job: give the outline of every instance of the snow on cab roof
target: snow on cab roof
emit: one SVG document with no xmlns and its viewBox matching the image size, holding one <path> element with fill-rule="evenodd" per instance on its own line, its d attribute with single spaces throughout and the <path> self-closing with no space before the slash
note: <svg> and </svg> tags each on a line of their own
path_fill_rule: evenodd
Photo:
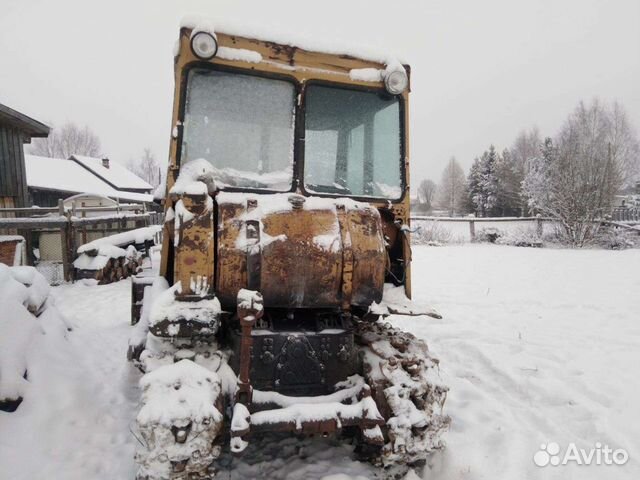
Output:
<svg viewBox="0 0 640 480">
<path fill-rule="evenodd" d="M 297 47 L 309 51 L 338 55 L 347 55 L 361 59 L 389 65 L 395 63 L 406 63 L 402 57 L 392 52 L 386 52 L 364 46 L 353 46 L 336 38 L 332 39 L 325 37 L 314 39 L 275 28 L 270 28 L 264 24 L 258 25 L 239 24 L 229 20 L 213 19 L 197 15 L 187 15 L 181 19 L 180 27 L 213 33 L 217 32 L 229 35 L 235 35 L 247 38 L 272 42 L 293 47 Z"/>
<path fill-rule="evenodd" d="M 113 187 L 117 189 L 127 189 L 146 190 L 150 192 L 153 188 L 152 186 L 129 170 L 116 162 L 107 160 L 108 167 L 104 166 L 102 158 L 98 158 L 78 155 L 72 155 L 70 158 L 80 163 L 85 167 L 93 171 L 95 174 L 103 179 Z"/>
<path fill-rule="evenodd" d="M 152 196 L 148 194 L 135 193 L 116 190 L 100 178 L 78 163 L 72 160 L 36 156 L 32 155 L 25 155 L 25 164 L 28 187 L 49 190 L 55 190 L 71 194 L 82 193 L 87 193 L 114 198 L 139 202 L 152 202 Z"/>
</svg>

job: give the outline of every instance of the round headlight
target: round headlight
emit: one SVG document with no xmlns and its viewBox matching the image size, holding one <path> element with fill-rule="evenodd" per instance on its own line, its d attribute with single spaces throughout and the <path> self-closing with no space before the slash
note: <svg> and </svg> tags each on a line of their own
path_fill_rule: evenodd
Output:
<svg viewBox="0 0 640 480">
<path fill-rule="evenodd" d="M 401 94 L 407 88 L 408 84 L 408 79 L 406 73 L 402 70 L 395 70 L 387 74 L 384 80 L 386 89 L 390 93 L 394 95 Z"/>
<path fill-rule="evenodd" d="M 208 60 L 212 58 L 216 55 L 218 47 L 217 41 L 215 37 L 209 33 L 202 31 L 192 36 L 191 41 L 191 48 L 195 55 L 201 59 Z"/>
</svg>

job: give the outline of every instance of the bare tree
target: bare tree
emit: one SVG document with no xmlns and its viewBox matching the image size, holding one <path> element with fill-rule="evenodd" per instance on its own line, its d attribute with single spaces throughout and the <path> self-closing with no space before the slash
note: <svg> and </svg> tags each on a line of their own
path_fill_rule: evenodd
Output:
<svg viewBox="0 0 640 480">
<path fill-rule="evenodd" d="M 616 193 L 637 172 L 639 145 L 637 135 L 629 123 L 622 107 L 616 103 L 609 107 L 595 99 L 589 106 L 581 102 L 565 123 L 552 146 L 550 142 L 545 143 L 543 154 L 536 159 L 523 185 L 531 206 L 545 214 L 558 219 L 562 227 L 561 232 L 566 241 L 575 246 L 582 246 L 592 239 L 597 230 L 597 219 L 608 213 Z"/>
<path fill-rule="evenodd" d="M 420 184 L 418 188 L 417 194 L 418 198 L 418 206 L 424 213 L 428 213 L 432 210 L 437 188 L 436 184 L 433 180 L 429 179 L 424 179 Z"/>
<path fill-rule="evenodd" d="M 523 178 L 528 169 L 528 165 L 531 160 L 539 156 L 540 148 L 542 144 L 542 139 L 539 131 L 537 127 L 533 127 L 528 131 L 524 130 L 520 132 L 509 151 L 516 169 L 518 170 Z"/>
<path fill-rule="evenodd" d="M 161 178 L 161 171 L 160 166 L 156 160 L 150 148 L 145 148 L 143 154 L 139 159 L 131 160 L 126 165 L 128 169 L 137 175 L 155 188 L 160 184 Z"/>
<path fill-rule="evenodd" d="M 72 122 L 68 122 L 61 127 L 53 127 L 48 137 L 39 139 L 34 139 L 30 151 L 31 154 L 47 157 L 68 159 L 71 155 L 82 155 L 94 157 L 100 156 L 101 152 L 101 146 L 99 138 L 88 126 L 80 127 Z"/>
<path fill-rule="evenodd" d="M 448 211 L 450 216 L 454 216 L 457 213 L 462 213 L 464 209 L 466 192 L 466 178 L 463 170 L 454 157 L 451 157 L 443 172 L 440 184 L 438 187 L 438 205 Z"/>
<path fill-rule="evenodd" d="M 528 131 L 524 130 L 520 132 L 509 151 L 512 160 L 514 181 L 519 185 L 523 182 L 531 167 L 532 160 L 539 157 L 543 142 L 539 131 L 537 127 L 533 127 Z M 526 212 L 528 208 L 528 204 L 526 196 L 520 191 L 518 191 L 519 195 L 518 203 L 521 213 Z"/>
</svg>

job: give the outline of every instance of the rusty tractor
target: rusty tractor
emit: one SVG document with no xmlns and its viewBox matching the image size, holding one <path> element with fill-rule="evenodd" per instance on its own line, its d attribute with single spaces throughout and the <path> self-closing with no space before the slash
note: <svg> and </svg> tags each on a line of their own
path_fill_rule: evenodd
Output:
<svg viewBox="0 0 640 480">
<path fill-rule="evenodd" d="M 240 455 L 255 436 L 268 432 L 288 432 L 299 435 L 339 435 L 354 443 L 356 454 L 386 469 L 421 464 L 429 453 L 442 447 L 449 419 L 442 411 L 448 389 L 439 381 L 438 364 L 423 341 L 382 321 L 388 313 L 437 314 L 408 305 L 411 294 L 409 223 L 409 157 L 408 144 L 409 66 L 390 59 L 321 52 L 317 47 L 216 31 L 205 24 L 186 23 L 182 26 L 175 54 L 175 86 L 169 168 L 167 173 L 161 266 L 158 275 L 144 273 L 133 280 L 132 334 L 128 357 L 143 371 L 141 408 L 137 418 L 140 446 L 136 454 L 139 480 L 213 478 L 223 448 Z"/>
</svg>

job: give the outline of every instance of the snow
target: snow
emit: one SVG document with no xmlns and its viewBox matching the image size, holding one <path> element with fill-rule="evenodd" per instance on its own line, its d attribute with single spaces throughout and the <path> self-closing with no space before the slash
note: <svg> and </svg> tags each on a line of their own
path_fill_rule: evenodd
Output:
<svg viewBox="0 0 640 480">
<path fill-rule="evenodd" d="M 197 301 L 181 302 L 176 299 L 176 294 L 182 293 L 182 286 L 180 281 L 169 288 L 158 294 L 150 308 L 148 320 L 148 325 L 152 326 L 166 320 L 173 321 L 180 319 L 190 322 L 195 322 L 207 324 L 214 324 L 217 329 L 217 319 L 222 310 L 219 301 L 217 297 Z"/>
<path fill-rule="evenodd" d="M 638 314 L 640 307 L 639 249 L 615 251 L 597 250 L 535 249 L 482 244 L 413 248 L 413 299 L 433 305 L 444 318 L 390 316 L 386 320 L 425 339 L 434 355 L 440 359 L 440 374 L 450 389 L 444 411 L 453 418 L 445 450 L 430 457 L 425 472 L 408 473 L 406 480 L 438 480 L 608 478 L 634 480 L 640 476 L 640 411 L 637 407 L 638 381 L 634 366 L 640 363 Z M 140 374 L 125 359 L 129 331 L 129 280 L 103 286 L 65 285 L 51 289 L 57 307 L 73 326 L 66 339 L 54 334 L 37 335 L 27 349 L 29 391 L 19 409 L 11 415 L 0 411 L 0 477 L 21 480 L 38 478 L 106 480 L 135 477 L 134 452 L 136 441 L 129 429 L 138 411 Z M 267 436 L 251 439 L 242 458 L 228 458 L 220 478 L 235 480 L 257 478 L 268 480 L 381 480 L 378 469 L 352 460 L 352 446 L 326 439 Z M 531 460 L 542 444 L 554 441 L 565 447 L 571 441 L 586 449 L 598 442 L 629 451 L 630 461 L 624 466 L 578 466 L 536 467 Z"/>
<path fill-rule="evenodd" d="M 24 285 L 26 289 L 24 297 L 20 298 L 12 294 L 12 299 L 21 301 L 31 313 L 38 313 L 48 297 L 50 291 L 50 287 L 43 275 L 38 272 L 34 267 L 28 266 L 15 266 L 9 269 L 14 280 Z M 5 290 L 7 289 L 5 284 Z"/>
<path fill-rule="evenodd" d="M 220 391 L 220 382 L 216 374 L 187 359 L 172 364 L 164 366 L 144 375 L 140 381 L 143 406 L 137 416 L 137 420 L 140 424 L 147 425 L 159 424 L 169 426 L 192 418 L 199 422 L 208 418 L 219 422 L 223 417 L 214 406 Z"/>
<path fill-rule="evenodd" d="M 87 193 L 135 202 L 153 202 L 152 195 L 117 190 L 78 163 L 72 160 L 25 155 L 25 163 L 28 187 L 49 190 L 56 190 L 66 192 L 70 194 Z"/>
<path fill-rule="evenodd" d="M 413 301 L 407 298 L 403 286 L 395 286 L 392 284 L 387 283 L 384 285 L 383 298 L 380 303 L 373 303 L 370 308 L 370 312 L 377 315 L 387 316 L 394 313 L 404 315 L 427 315 L 438 319 L 441 316 L 429 305 Z"/>
<path fill-rule="evenodd" d="M 257 52 L 245 49 L 226 47 L 220 47 L 218 49 L 216 56 L 218 58 L 234 61 L 242 61 L 250 63 L 260 63 L 262 60 L 262 55 Z"/>
<path fill-rule="evenodd" d="M 120 233 L 97 239 L 82 245 L 77 250 L 78 253 L 84 253 L 93 250 L 97 250 L 106 246 L 113 246 L 120 247 L 127 246 L 131 244 L 142 244 L 148 241 L 153 241 L 158 232 L 163 228 L 159 225 L 153 225 L 148 227 L 144 227 Z"/>
<path fill-rule="evenodd" d="M 341 55 L 347 55 L 384 64 L 395 64 L 399 57 L 395 54 L 382 51 L 363 46 L 349 46 L 348 43 L 334 37 L 320 37 L 309 38 L 299 34 L 289 33 L 292 29 L 285 29 L 274 26 L 270 27 L 264 23 L 251 25 L 244 19 L 239 23 L 235 23 L 227 19 L 212 19 L 197 15 L 187 15 L 182 18 L 180 24 L 181 28 L 189 28 L 199 31 L 206 31 L 213 34 L 216 32 L 273 42 L 299 48 L 310 51 Z"/>
<path fill-rule="evenodd" d="M 109 167 L 104 167 L 101 158 L 90 157 L 79 155 L 73 155 L 70 157 L 92 171 L 107 182 L 114 188 L 120 190 L 145 190 L 149 193 L 153 188 L 151 185 L 119 163 L 114 161 L 109 161 Z"/>
<path fill-rule="evenodd" d="M 336 402 L 326 403 L 312 403 L 296 404 L 273 410 L 260 411 L 251 415 L 250 424 L 259 425 L 278 422 L 287 423 L 295 423 L 297 429 L 302 429 L 302 422 L 334 420 L 340 426 L 340 419 L 353 418 L 365 418 L 369 420 L 383 420 L 372 397 L 366 396 L 356 403 L 348 405 Z"/>
<path fill-rule="evenodd" d="M 305 397 L 294 397 L 283 395 L 277 392 L 273 392 L 256 390 L 253 391 L 253 402 L 257 404 L 273 404 L 282 407 L 287 407 L 295 405 L 300 405 L 318 403 L 340 403 L 349 400 L 354 404 L 357 400 L 357 396 L 361 391 L 364 385 L 364 379 L 358 375 L 353 375 L 337 386 L 342 388 L 331 394 L 323 396 Z"/>
<path fill-rule="evenodd" d="M 125 250 L 114 246 L 106 245 L 100 247 L 97 255 L 93 256 L 86 254 L 81 254 L 74 260 L 73 265 L 76 269 L 83 270 L 101 270 L 106 266 L 110 259 L 123 257 L 127 254 Z"/>
<path fill-rule="evenodd" d="M 206 160 L 201 158 L 187 162 L 182 165 L 177 179 L 170 191 L 170 194 L 181 195 L 206 195 L 209 191 L 214 192 L 216 188 L 214 179 L 215 175 L 215 168 Z M 211 186 L 210 190 L 207 185 Z"/>
<path fill-rule="evenodd" d="M 372 82 L 380 82 L 383 80 L 384 70 L 372 68 L 364 68 L 360 69 L 351 69 L 349 73 L 350 78 L 355 81 Z"/>
<path fill-rule="evenodd" d="M 82 245 L 77 250 L 79 256 L 74 260 L 73 264 L 76 269 L 85 270 L 99 270 L 105 267 L 110 259 L 125 258 L 129 259 L 138 257 L 138 253 L 132 244 L 141 244 L 148 241 L 152 241 L 162 228 L 159 224 L 154 226 L 145 227 L 128 231 L 97 239 Z"/>
<path fill-rule="evenodd" d="M 28 386 L 28 381 L 22 377 L 27 369 L 27 361 L 24 353 L 36 332 L 37 326 L 36 319 L 19 303 L 15 301 L 10 301 L 5 297 L 0 300 L 0 305 L 3 313 L 0 319 L 0 400 L 16 400 L 24 396 Z M 3 289 L 5 284 L 0 284 Z"/>
<path fill-rule="evenodd" d="M 617 251 L 519 248 L 484 244 L 440 247 L 414 247 L 414 299 L 428 301 L 444 316 L 442 320 L 390 317 L 395 325 L 427 339 L 432 352 L 440 361 L 440 374 L 450 389 L 445 409 L 452 419 L 446 450 L 434 458 L 430 479 L 470 478 L 621 479 L 639 478 L 640 412 L 635 401 L 639 392 L 638 378 L 632 366 L 640 362 L 638 314 L 640 306 L 639 250 Z M 631 459 L 626 466 L 583 466 L 573 465 L 539 468 L 531 461 L 541 443 L 556 442 L 565 447 L 572 441 L 584 448 L 592 448 L 596 442 L 628 450 Z"/>
<path fill-rule="evenodd" d="M 130 283 L 126 281 L 104 286 L 88 287 L 80 283 L 52 288 L 53 302 L 62 315 L 49 308 L 37 319 L 44 333 L 35 335 L 24 351 L 29 368 L 28 387 L 24 400 L 15 413 L 0 412 L 0 478 L 16 480 L 40 479 L 79 480 L 90 478 L 100 480 L 133 478 L 135 472 L 133 459 L 135 439 L 129 430 L 137 412 L 140 395 L 138 388 L 139 373 L 126 362 L 126 343 L 129 330 L 129 301 Z M 64 336 L 61 315 L 73 328 Z"/>
<path fill-rule="evenodd" d="M 248 201 L 256 201 L 257 207 L 243 214 L 239 219 L 243 221 L 250 220 L 258 220 L 268 215 L 290 211 L 294 208 L 292 202 L 298 200 L 302 201 L 302 208 L 306 210 L 326 210 L 335 211 L 337 206 L 344 206 L 347 211 L 372 208 L 368 203 L 358 202 L 348 198 L 336 198 L 306 197 L 293 193 L 286 193 L 272 194 L 267 197 L 258 194 L 254 194 L 235 192 L 220 192 L 216 197 L 217 204 L 224 204 L 243 205 L 246 207 Z"/>
</svg>

